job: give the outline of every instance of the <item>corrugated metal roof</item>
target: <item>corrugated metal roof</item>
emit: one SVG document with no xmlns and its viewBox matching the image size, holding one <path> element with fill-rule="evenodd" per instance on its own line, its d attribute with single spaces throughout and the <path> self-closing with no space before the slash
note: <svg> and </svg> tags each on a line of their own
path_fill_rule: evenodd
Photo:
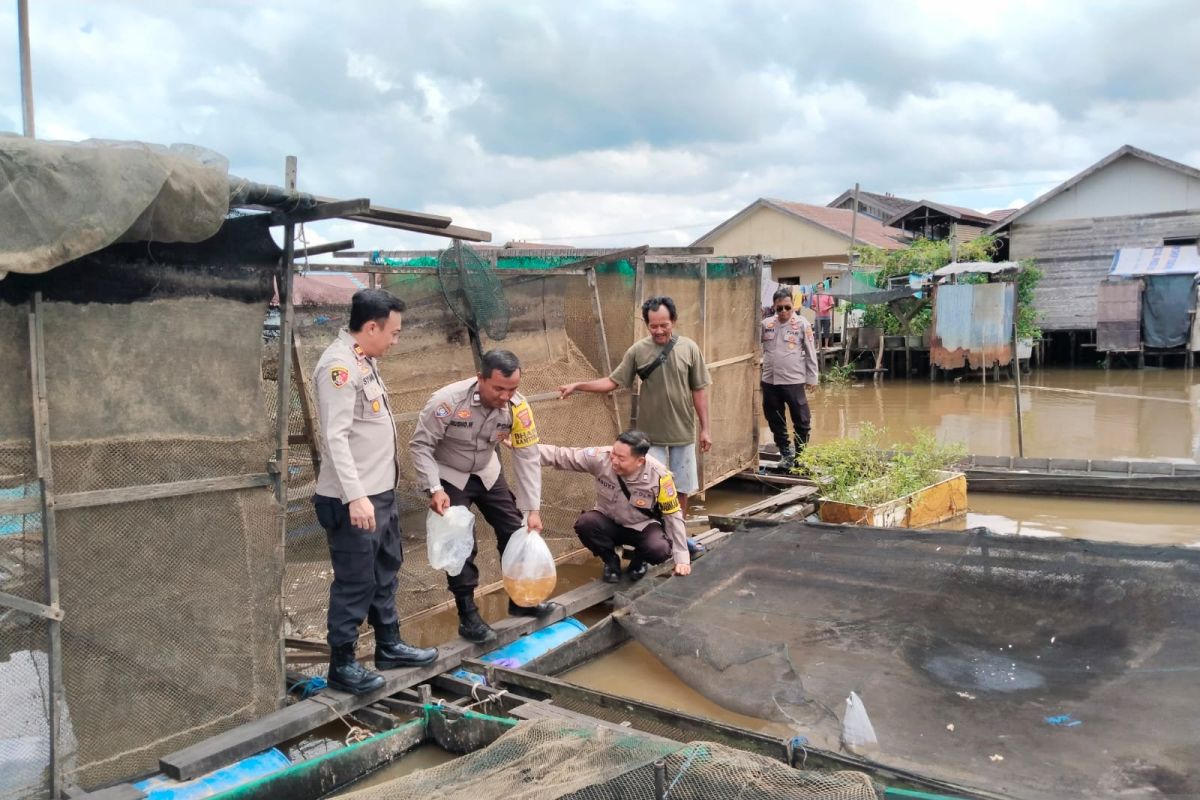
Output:
<svg viewBox="0 0 1200 800">
<path fill-rule="evenodd" d="M 937 270 L 933 273 L 935 277 L 943 277 L 960 274 L 978 273 L 995 274 L 1011 270 L 1016 270 L 1020 268 L 1020 263 L 1011 261 L 999 262 L 953 262 Z"/>
</svg>

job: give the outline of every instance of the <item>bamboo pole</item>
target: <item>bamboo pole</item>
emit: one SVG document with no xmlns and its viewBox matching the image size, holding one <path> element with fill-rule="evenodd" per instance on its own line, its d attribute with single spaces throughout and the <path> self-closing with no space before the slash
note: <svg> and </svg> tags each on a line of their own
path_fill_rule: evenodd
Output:
<svg viewBox="0 0 1200 800">
<path fill-rule="evenodd" d="M 288 483 L 290 451 L 289 440 L 289 424 L 292 386 L 293 318 L 294 253 L 295 225 L 288 223 L 283 228 L 283 253 L 277 277 L 280 310 L 279 363 L 276 379 L 277 386 L 275 478 L 275 493 L 277 505 L 279 559 L 285 558 L 288 521 Z M 281 705 L 286 699 L 286 652 L 284 637 L 280 635 L 278 645 L 278 656 L 281 681 L 279 695 Z M 285 188 L 293 193 L 296 189 L 298 164 L 296 156 L 287 156 L 285 162 Z M 283 611 L 285 571 L 281 569 L 278 600 L 281 619 Z"/>
<path fill-rule="evenodd" d="M 42 294 L 39 290 L 34 296 L 29 317 L 30 358 L 34 425 L 34 445 L 37 475 L 40 487 L 42 520 L 44 573 L 46 602 L 50 609 L 58 609 L 60 600 L 57 558 L 57 539 L 55 497 L 51 451 L 46 373 Z M 64 780 L 61 724 L 65 703 L 62 669 L 62 618 L 52 618 L 47 620 L 49 643 L 48 647 L 49 677 L 48 723 L 50 731 L 50 796 L 57 799 L 62 796 Z"/>
<path fill-rule="evenodd" d="M 1017 349 L 1018 344 L 1017 331 L 1018 311 L 1016 301 L 1016 284 L 1013 283 L 1013 310 L 1014 308 L 1012 331 L 1012 356 L 1014 368 L 1015 392 L 1015 404 L 1018 440 L 1018 456 L 1024 459 L 1023 431 L 1021 401 L 1021 390 L 1020 361 Z"/>
<path fill-rule="evenodd" d="M 17 0 L 18 33 L 23 124 L 23 133 L 25 137 L 35 138 L 34 109 L 31 70 L 31 54 L 29 28 L 28 0 Z"/>
</svg>

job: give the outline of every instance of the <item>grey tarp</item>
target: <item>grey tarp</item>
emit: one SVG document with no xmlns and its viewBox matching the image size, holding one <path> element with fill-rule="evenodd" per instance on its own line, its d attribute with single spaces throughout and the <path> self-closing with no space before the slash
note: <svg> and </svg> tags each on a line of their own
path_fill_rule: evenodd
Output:
<svg viewBox="0 0 1200 800">
<path fill-rule="evenodd" d="M 1188 340 L 1190 317 L 1189 311 L 1191 306 L 1193 275 L 1146 276 L 1146 286 L 1143 296 L 1143 338 L 1146 346 L 1156 348 L 1170 348 L 1183 346 Z"/>
<path fill-rule="evenodd" d="M 229 182 L 225 158 L 199 147 L 184 144 L 166 147 L 137 142 L 86 141 L 79 143 L 45 142 L 0 133 L 0 279 L 7 273 L 41 273 L 120 241 L 199 242 L 212 237 L 220 227 L 229 209 Z"/>
</svg>

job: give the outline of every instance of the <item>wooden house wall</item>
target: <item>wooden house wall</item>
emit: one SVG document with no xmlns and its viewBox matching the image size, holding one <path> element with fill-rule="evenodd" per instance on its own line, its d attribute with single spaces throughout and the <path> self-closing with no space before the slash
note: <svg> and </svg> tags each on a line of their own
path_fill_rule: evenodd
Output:
<svg viewBox="0 0 1200 800">
<path fill-rule="evenodd" d="M 1045 330 L 1090 330 L 1096 328 L 1099 285 L 1106 278 L 1116 251 L 1122 247 L 1161 247 L 1164 238 L 1192 235 L 1200 232 L 1200 210 L 1068 220 L 1044 224 L 1016 224 L 1011 228 L 1010 257 L 1015 260 L 1035 259 L 1044 276 L 1036 289 L 1035 304 L 1042 315 L 1041 327 Z"/>
</svg>

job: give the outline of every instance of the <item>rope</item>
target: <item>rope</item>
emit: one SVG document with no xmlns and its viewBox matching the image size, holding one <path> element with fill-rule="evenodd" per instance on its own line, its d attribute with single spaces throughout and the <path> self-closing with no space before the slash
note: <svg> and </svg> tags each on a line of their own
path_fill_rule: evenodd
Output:
<svg viewBox="0 0 1200 800">
<path fill-rule="evenodd" d="M 343 723 L 347 726 L 348 730 L 345 741 L 345 744 L 349 745 L 357 743 L 369 738 L 373 735 L 371 731 L 361 726 L 351 723 L 332 702 L 328 698 L 314 696 L 311 699 L 315 702 L 321 703 L 332 710 Z"/>
<path fill-rule="evenodd" d="M 320 676 L 304 679 L 288 687 L 288 694 L 300 690 L 300 700 L 309 699 L 328 686 L 326 679 Z"/>
<path fill-rule="evenodd" d="M 671 782 L 663 794 L 663 800 L 668 800 L 671 792 L 684 775 L 692 762 L 696 758 L 700 751 L 701 745 L 692 745 L 692 752 L 684 762 L 675 778 Z"/>
<path fill-rule="evenodd" d="M 1102 392 L 1064 388 L 1023 385 L 1020 390 L 1031 390 L 1116 398 L 1165 402 L 1189 405 L 1193 405 L 1192 401 L 1178 398 L 1169 398 L 1110 392 Z M 998 384 L 1007 388 L 1016 389 L 1013 384 Z"/>
</svg>

